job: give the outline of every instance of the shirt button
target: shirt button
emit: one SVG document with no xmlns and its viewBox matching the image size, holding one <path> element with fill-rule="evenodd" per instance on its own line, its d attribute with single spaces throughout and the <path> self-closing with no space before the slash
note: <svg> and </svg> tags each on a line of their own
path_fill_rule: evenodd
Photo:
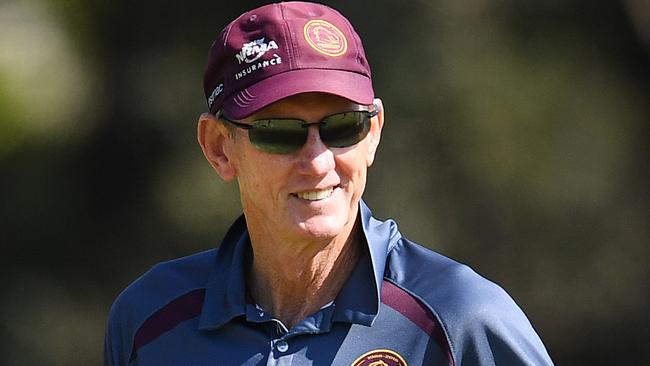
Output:
<svg viewBox="0 0 650 366">
<path fill-rule="evenodd" d="M 285 352 L 289 349 L 289 346 L 287 342 L 285 341 L 280 341 L 276 343 L 276 349 L 280 352 L 284 353 Z"/>
</svg>

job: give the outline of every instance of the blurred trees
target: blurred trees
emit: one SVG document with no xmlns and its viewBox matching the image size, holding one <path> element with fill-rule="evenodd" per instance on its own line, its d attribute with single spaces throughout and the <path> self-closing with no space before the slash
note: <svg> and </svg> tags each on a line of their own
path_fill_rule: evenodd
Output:
<svg viewBox="0 0 650 366">
<path fill-rule="evenodd" d="M 408 237 L 468 264 L 505 287 L 526 311 L 558 364 L 647 363 L 648 315 L 648 171 L 648 61 L 647 6 L 640 2 L 546 1 L 390 1 L 327 1 L 348 16 L 363 38 L 373 71 L 376 93 L 385 100 L 387 120 L 379 156 L 371 171 L 365 199 L 379 218 L 394 217 Z M 11 365 L 87 365 L 100 363 L 104 324 L 109 305 L 120 290 L 154 263 L 215 246 L 240 209 L 235 184 L 223 184 L 204 161 L 194 139 L 196 118 L 205 108 L 200 79 L 209 46 L 224 24 L 259 2 L 156 1 L 6 0 L 0 3 L 0 172 L 2 275 L 8 288 L 0 298 L 0 334 L 4 359 Z"/>
</svg>

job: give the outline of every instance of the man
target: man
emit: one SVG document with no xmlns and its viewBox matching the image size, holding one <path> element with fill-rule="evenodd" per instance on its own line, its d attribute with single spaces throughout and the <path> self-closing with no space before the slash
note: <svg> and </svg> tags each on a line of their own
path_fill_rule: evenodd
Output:
<svg viewBox="0 0 650 366">
<path fill-rule="evenodd" d="M 375 366 L 424 365 L 551 365 L 548 354 L 523 313 L 502 289 L 460 264 L 413 243 L 402 236 L 393 221 L 376 221 L 361 198 L 366 182 L 367 168 L 373 163 L 385 117 L 382 101 L 374 97 L 369 67 L 359 38 L 348 20 L 330 7 L 311 3 L 291 2 L 268 5 L 249 11 L 230 23 L 211 47 L 203 84 L 210 109 L 198 121 L 198 141 L 208 162 L 225 181 L 237 180 L 244 214 L 232 225 L 219 248 L 155 266 L 122 293 L 112 308 L 106 338 L 105 365 L 371 365 Z"/>
</svg>

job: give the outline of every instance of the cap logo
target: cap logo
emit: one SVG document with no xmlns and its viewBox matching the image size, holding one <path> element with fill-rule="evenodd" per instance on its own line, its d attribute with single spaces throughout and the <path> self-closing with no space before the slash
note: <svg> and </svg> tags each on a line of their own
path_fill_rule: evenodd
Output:
<svg viewBox="0 0 650 366">
<path fill-rule="evenodd" d="M 224 87 L 223 83 L 221 83 L 216 86 L 208 100 L 208 104 L 209 108 L 211 108 L 214 101 L 221 93 L 224 89 Z"/>
<path fill-rule="evenodd" d="M 260 38 L 248 43 L 244 43 L 239 53 L 235 55 L 240 65 L 243 62 L 249 63 L 253 63 L 261 57 L 267 52 L 274 49 L 278 49 L 278 44 L 273 40 L 268 41 L 270 42 L 265 42 L 265 38 Z"/>
<path fill-rule="evenodd" d="M 391 350 L 383 349 L 376 349 L 378 350 L 373 350 L 366 353 L 361 356 L 354 361 L 350 366 L 408 366 L 408 365 L 402 356 L 395 352 Z"/>
<path fill-rule="evenodd" d="M 344 34 L 334 25 L 324 20 L 316 19 L 306 23 L 304 27 L 304 36 L 309 45 L 315 50 L 323 54 L 334 57 L 343 55 L 347 50 L 347 40 Z"/>
</svg>

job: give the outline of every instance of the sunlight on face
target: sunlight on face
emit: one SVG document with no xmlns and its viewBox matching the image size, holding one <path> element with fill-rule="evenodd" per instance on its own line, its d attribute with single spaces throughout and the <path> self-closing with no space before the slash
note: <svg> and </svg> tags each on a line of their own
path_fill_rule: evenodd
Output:
<svg viewBox="0 0 650 366">
<path fill-rule="evenodd" d="M 272 154 L 261 152 L 251 145 L 245 131 L 238 130 L 232 160 L 238 181 L 243 205 L 249 227 L 262 227 L 269 233 L 282 236 L 289 240 L 329 240 L 341 235 L 347 236 L 352 230 L 358 210 L 358 202 L 365 188 L 367 168 L 371 163 L 374 150 L 371 146 L 375 141 L 372 136 L 379 133 L 378 128 L 371 128 L 370 134 L 358 144 L 344 148 L 329 148 L 321 142 L 317 126 L 311 126 L 309 130 L 307 141 L 300 150 L 286 154 Z M 360 109 L 360 106 L 346 99 L 322 93 L 306 93 L 282 99 L 242 121 L 249 124 L 256 119 L 274 117 L 297 118 L 310 122 L 316 122 L 331 114 Z"/>
</svg>

